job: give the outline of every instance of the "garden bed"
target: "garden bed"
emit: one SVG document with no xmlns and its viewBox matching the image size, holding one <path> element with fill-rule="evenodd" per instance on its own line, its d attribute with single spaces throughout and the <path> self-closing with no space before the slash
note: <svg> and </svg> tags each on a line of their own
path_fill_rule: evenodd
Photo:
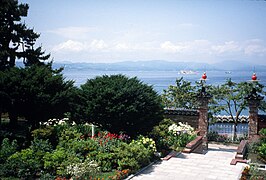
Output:
<svg viewBox="0 0 266 180">
<path fill-rule="evenodd" d="M 255 179 L 262 180 L 266 179 L 266 134 L 266 129 L 262 129 L 259 133 L 260 134 L 260 138 L 256 141 L 250 141 L 248 146 L 246 159 L 248 159 L 249 163 L 242 173 L 242 175 L 241 180 L 251 180 Z"/>
<path fill-rule="evenodd" d="M 41 127 L 31 132 L 32 139 L 29 146 L 20 146 L 15 139 L 4 138 L 0 150 L 0 177 L 8 179 L 49 179 L 64 180 L 72 178 L 79 179 L 123 179 L 130 175 L 135 173 L 152 162 L 154 162 L 170 152 L 181 152 L 186 144 L 195 138 L 195 133 L 189 125 L 180 123 L 177 125 L 172 123 L 163 128 L 165 136 L 159 136 L 156 142 L 151 137 L 139 136 L 133 140 L 127 134 L 116 134 L 101 130 L 96 128 L 94 137 L 91 136 L 91 126 L 86 124 L 76 124 L 65 119 L 61 120 L 53 119 L 41 124 Z M 156 148 L 157 143 L 159 144 Z"/>
</svg>

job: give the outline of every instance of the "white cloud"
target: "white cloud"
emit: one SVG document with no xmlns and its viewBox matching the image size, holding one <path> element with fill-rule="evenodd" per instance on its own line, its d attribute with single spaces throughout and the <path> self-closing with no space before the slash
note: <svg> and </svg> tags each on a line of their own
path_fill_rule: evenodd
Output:
<svg viewBox="0 0 266 180">
<path fill-rule="evenodd" d="M 262 40 L 257 39 L 254 39 L 246 41 L 245 45 L 244 52 L 246 55 L 251 56 L 255 54 L 260 55 L 258 56 L 266 55 L 266 47 L 264 45 Z"/>
<path fill-rule="evenodd" d="M 56 52 L 61 51 L 70 51 L 79 52 L 83 50 L 84 48 L 84 47 L 83 43 L 77 41 L 69 40 L 68 41 L 61 43 L 55 46 L 52 50 Z"/>
<path fill-rule="evenodd" d="M 181 52 L 187 48 L 187 45 L 183 44 L 184 45 L 176 44 L 176 45 L 169 41 L 167 41 L 161 44 L 161 48 L 167 52 L 173 52 L 173 53 L 177 52 Z"/>
<path fill-rule="evenodd" d="M 96 39 L 91 42 L 85 42 L 69 40 L 61 43 L 53 47 L 52 51 L 57 52 L 74 52 L 91 51 L 96 51 L 105 49 L 109 46 L 102 40 L 96 40 Z"/>
<path fill-rule="evenodd" d="M 118 43 L 114 45 L 114 50 L 121 51 L 126 51 L 130 49 L 129 45 L 126 43 Z"/>
<path fill-rule="evenodd" d="M 114 41 L 110 40 L 108 41 L 101 39 L 93 39 L 95 40 L 88 41 L 68 40 L 53 47 L 53 55 L 62 59 L 81 59 L 112 61 L 116 61 L 130 59 L 138 60 L 141 59 L 163 59 L 177 61 L 175 60 L 194 61 L 211 61 L 213 62 L 220 59 L 240 59 L 262 57 L 266 57 L 266 47 L 264 42 L 260 40 L 234 41 L 229 41 L 220 43 L 202 39 L 200 40 L 177 42 L 167 41 L 161 42 L 151 41 L 129 42 L 131 41 Z M 67 57 L 62 58 L 63 55 Z"/>
<path fill-rule="evenodd" d="M 107 48 L 109 46 L 102 40 L 93 40 L 90 44 L 89 48 L 95 50 L 99 50 Z"/>
<path fill-rule="evenodd" d="M 249 40 L 241 42 L 231 41 L 229 41 L 221 43 L 217 43 L 211 42 L 207 40 L 197 40 L 184 42 L 180 42 L 174 43 L 170 41 L 166 41 L 160 44 L 160 47 L 163 52 L 168 53 L 177 54 L 188 57 L 192 55 L 202 55 L 206 56 L 207 55 L 211 57 L 219 56 L 228 57 L 234 57 L 238 58 L 250 56 L 266 56 L 266 48 L 265 43 L 261 40 L 255 39 L 253 40 Z"/>
<path fill-rule="evenodd" d="M 225 42 L 224 44 L 220 45 L 213 45 L 211 48 L 212 52 L 213 50 L 214 52 L 219 54 L 231 52 L 239 52 L 243 50 L 243 49 L 239 43 L 232 41 L 228 41 L 230 42 Z"/>
<path fill-rule="evenodd" d="M 184 42 L 179 42 L 175 44 L 169 41 L 162 42 L 160 46 L 162 50 L 166 52 L 179 53 L 196 53 L 194 52 L 202 53 L 208 51 L 208 46 L 209 48 L 210 42 L 207 40 L 196 40 L 192 41 Z"/>
<path fill-rule="evenodd" d="M 48 31 L 49 32 L 53 33 L 62 37 L 69 39 L 76 39 L 74 40 L 87 38 L 89 37 L 89 33 L 94 31 L 98 28 L 92 27 L 62 27 L 64 28 L 60 28 Z"/>
<path fill-rule="evenodd" d="M 266 47 L 259 45 L 254 44 L 252 45 L 253 44 L 247 46 L 247 48 L 246 46 L 244 50 L 245 54 L 249 55 L 253 55 L 256 54 L 261 55 L 266 54 Z"/>
</svg>

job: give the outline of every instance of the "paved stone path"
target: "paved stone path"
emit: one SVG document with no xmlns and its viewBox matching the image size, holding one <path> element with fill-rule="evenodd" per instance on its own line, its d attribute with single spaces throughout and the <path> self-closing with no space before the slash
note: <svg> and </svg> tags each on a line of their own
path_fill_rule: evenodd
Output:
<svg viewBox="0 0 266 180">
<path fill-rule="evenodd" d="M 231 160 L 234 158 L 236 151 L 237 147 L 233 146 L 220 145 L 214 144 L 209 144 L 209 149 L 206 154 L 197 154 L 193 153 L 189 154 L 180 153 L 177 157 L 173 157 L 169 160 L 156 163 L 145 170 L 139 174 L 133 177 L 132 180 L 215 180 L 237 180 L 241 177 L 241 173 L 246 164 L 238 163 L 235 165 L 230 165 Z"/>
</svg>

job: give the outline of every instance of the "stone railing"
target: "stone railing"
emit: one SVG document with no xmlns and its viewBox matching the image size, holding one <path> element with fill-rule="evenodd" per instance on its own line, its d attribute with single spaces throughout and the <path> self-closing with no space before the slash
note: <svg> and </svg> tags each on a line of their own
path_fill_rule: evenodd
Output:
<svg viewBox="0 0 266 180">
<path fill-rule="evenodd" d="M 182 152 L 185 153 L 203 153 L 203 147 L 202 145 L 203 141 L 203 137 L 201 136 L 197 136 L 194 140 L 188 143 Z"/>
<path fill-rule="evenodd" d="M 247 163 L 247 160 L 245 158 L 247 151 L 248 140 L 242 140 L 239 145 L 237 149 L 236 156 L 235 154 L 235 159 L 232 159 L 231 163 L 229 164 L 233 165 L 236 165 L 238 163 Z"/>
</svg>

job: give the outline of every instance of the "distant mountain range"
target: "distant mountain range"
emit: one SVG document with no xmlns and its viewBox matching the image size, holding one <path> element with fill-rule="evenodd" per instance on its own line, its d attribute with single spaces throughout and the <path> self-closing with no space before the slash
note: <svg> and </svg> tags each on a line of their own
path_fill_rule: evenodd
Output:
<svg viewBox="0 0 266 180">
<path fill-rule="evenodd" d="M 226 61 L 214 64 L 203 63 L 183 62 L 174 62 L 158 60 L 153 60 L 151 61 L 128 61 L 113 63 L 82 63 L 60 62 L 55 62 L 53 65 L 54 68 L 64 67 L 66 69 L 80 69 L 105 70 L 114 71 L 118 70 L 129 71 L 178 71 L 182 70 L 205 71 L 216 70 L 221 71 L 253 71 L 255 67 L 255 72 L 262 71 L 266 71 L 266 65 L 258 65 L 254 66 L 254 65 L 236 61 Z M 21 62 L 16 65 L 21 66 Z"/>
</svg>

